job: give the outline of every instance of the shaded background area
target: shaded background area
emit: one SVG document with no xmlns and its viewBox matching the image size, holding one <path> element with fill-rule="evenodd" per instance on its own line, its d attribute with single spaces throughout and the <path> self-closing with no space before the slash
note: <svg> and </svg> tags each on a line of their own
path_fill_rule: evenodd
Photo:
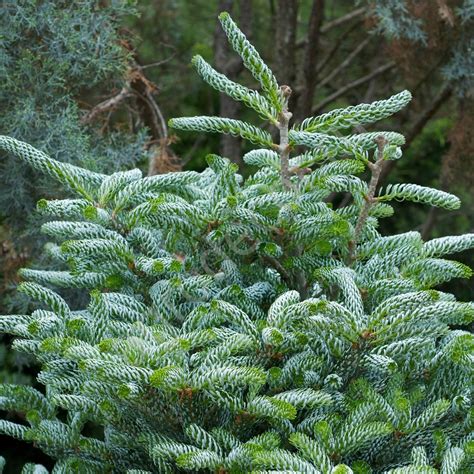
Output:
<svg viewBox="0 0 474 474">
<path fill-rule="evenodd" d="M 403 132 L 407 138 L 403 160 L 386 164 L 381 183 L 410 182 L 443 189 L 459 195 L 464 202 L 460 211 L 448 212 L 406 203 L 400 204 L 394 217 L 382 221 L 382 234 L 419 230 L 425 239 L 474 231 L 474 0 L 382 0 L 374 1 L 328 0 L 146 0 L 132 1 L 86 0 L 79 2 L 39 0 L 35 1 L 2 1 L 0 15 L 0 132 L 28 142 L 58 159 L 109 173 L 138 166 L 148 175 L 183 169 L 203 169 L 206 154 L 218 152 L 238 163 L 243 174 L 249 173 L 240 160 L 246 150 L 239 138 L 176 133 L 166 127 L 169 117 L 203 114 L 255 119 L 238 104 L 208 88 L 189 65 L 192 55 L 200 54 L 228 77 L 252 87 L 256 85 L 235 54 L 231 52 L 216 19 L 218 12 L 229 11 L 275 72 L 280 84 L 289 84 L 293 90 L 290 106 L 296 120 L 336 108 L 385 98 L 405 88 L 412 91 L 414 99 L 407 109 L 374 127 Z M 27 311 L 29 302 L 14 293 L 19 267 L 44 265 L 44 257 L 38 257 L 45 242 L 38 232 L 40 218 L 34 213 L 35 203 L 42 196 L 61 198 L 64 190 L 7 155 L 0 154 L 0 313 Z M 10 340 L 0 339 L 0 382 L 33 383 L 37 368 L 23 357 L 8 350 Z M 9 459 L 7 472 L 17 472 L 24 461 L 49 462 L 33 448 L 0 436 L 2 454 Z M 442 289 L 456 293 L 460 299 L 474 300 L 473 279 L 449 284 Z M 474 267 L 473 252 L 454 257 Z M 85 303 L 87 294 L 67 295 L 78 305 Z M 335 206 L 343 202 L 347 196 L 333 196 Z"/>
</svg>

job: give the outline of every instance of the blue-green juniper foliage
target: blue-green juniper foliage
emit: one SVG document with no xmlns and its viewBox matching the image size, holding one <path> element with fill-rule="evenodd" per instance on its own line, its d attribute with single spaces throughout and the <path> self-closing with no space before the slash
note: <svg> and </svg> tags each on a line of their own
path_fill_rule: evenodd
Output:
<svg viewBox="0 0 474 474">
<path fill-rule="evenodd" d="M 56 271 L 23 269 L 20 290 L 41 303 L 32 314 L 0 316 L 0 329 L 16 336 L 13 348 L 33 355 L 42 366 L 37 380 L 46 387 L 44 394 L 30 387 L 5 385 L 0 388 L 0 408 L 25 414 L 25 424 L 0 420 L 0 432 L 34 443 L 57 461 L 53 473 L 166 473 L 189 472 L 241 473 L 473 473 L 472 392 L 473 336 L 461 328 L 474 320 L 474 306 L 433 288 L 454 278 L 471 276 L 470 268 L 443 257 L 474 247 L 474 234 L 423 241 L 417 231 L 383 237 L 377 230 L 378 220 L 392 215 L 391 200 L 410 200 L 450 209 L 457 209 L 461 202 L 451 194 L 411 184 L 399 184 L 377 191 L 377 178 L 384 161 L 400 158 L 403 136 L 392 131 L 346 134 L 353 125 L 367 125 L 396 113 L 411 100 L 407 90 L 386 100 L 333 111 L 290 126 L 289 86 L 281 85 L 226 12 L 219 17 L 230 43 L 260 86 L 258 91 L 233 83 L 197 56 L 192 63 L 211 86 L 254 109 L 270 125 L 263 127 L 221 117 L 175 118 L 170 124 L 177 129 L 235 134 L 257 145 L 243 159 L 258 169 L 245 180 L 225 157 L 210 155 L 204 172 L 189 171 L 143 178 L 138 170 L 105 175 L 56 161 L 30 146 L 10 137 L 0 137 L 1 148 L 68 187 L 71 198 L 38 202 L 38 212 L 50 218 L 41 230 L 53 240 L 44 250 L 64 268 Z M 60 295 L 62 287 L 91 292 L 88 307 L 74 311 Z M 347 204 L 338 207 L 328 204 L 333 192 L 352 196 Z M 96 438 L 84 433 L 91 424 L 104 429 Z M 47 472 L 42 467 L 28 464 L 23 472 Z"/>
</svg>

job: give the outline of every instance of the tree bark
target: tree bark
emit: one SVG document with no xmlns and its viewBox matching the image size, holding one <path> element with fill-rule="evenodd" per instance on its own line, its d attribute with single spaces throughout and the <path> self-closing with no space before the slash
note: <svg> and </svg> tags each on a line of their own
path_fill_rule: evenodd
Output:
<svg viewBox="0 0 474 474">
<path fill-rule="evenodd" d="M 238 56 L 229 61 L 230 52 L 230 48 L 225 34 L 220 25 L 217 25 L 214 35 L 214 51 L 215 65 L 217 70 L 227 76 L 230 80 L 235 80 L 238 75 L 243 69 L 243 65 Z M 240 165 L 242 161 L 241 154 L 241 139 L 237 137 L 233 137 L 229 135 L 223 135 L 220 140 L 219 153 Z M 226 94 L 220 93 L 219 112 L 219 116 L 229 118 L 237 118 L 240 108 L 240 104 L 229 97 Z M 239 0 L 240 11 L 240 26 L 243 32 L 250 37 L 252 12 L 252 0 Z M 220 0 L 218 3 L 218 12 L 227 11 L 231 13 L 236 2 L 232 0 Z"/>
<path fill-rule="evenodd" d="M 295 51 L 297 24 L 298 0 L 278 0 L 278 4 L 276 14 L 276 29 L 275 33 L 276 55 L 276 75 L 280 83 L 289 85 L 293 84 L 296 76 L 295 63 L 296 58 Z"/>
<path fill-rule="evenodd" d="M 303 82 L 301 88 L 301 95 L 299 96 L 296 104 L 295 115 L 300 121 L 310 115 L 317 80 L 316 71 L 318 61 L 319 45 L 319 41 L 321 29 L 321 25 L 324 17 L 324 12 L 325 0 L 314 0 L 309 22 L 307 42 L 305 48 L 303 66 Z"/>
<path fill-rule="evenodd" d="M 338 36 L 337 40 L 334 44 L 328 51 L 324 57 L 318 62 L 316 70 L 316 74 L 319 75 L 335 56 L 350 34 L 360 26 L 363 20 L 359 20 L 354 22 L 353 24 Z"/>
</svg>

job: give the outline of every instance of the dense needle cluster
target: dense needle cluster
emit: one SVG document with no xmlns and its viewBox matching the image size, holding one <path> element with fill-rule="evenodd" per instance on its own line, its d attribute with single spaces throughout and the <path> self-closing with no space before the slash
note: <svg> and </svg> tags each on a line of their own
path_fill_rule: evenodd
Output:
<svg viewBox="0 0 474 474">
<path fill-rule="evenodd" d="M 0 420 L 0 431 L 35 444 L 57 461 L 53 473 L 87 473 L 126 472 L 130 474 L 191 472 L 238 473 L 405 473 L 467 473 L 473 471 L 472 384 L 473 336 L 461 328 L 474 320 L 474 305 L 432 288 L 454 278 L 471 276 L 470 268 L 443 257 L 474 247 L 474 234 L 423 241 L 417 231 L 383 237 L 377 230 L 378 220 L 392 215 L 391 200 L 412 200 L 454 210 L 461 204 L 454 195 L 417 185 L 397 184 L 379 192 L 376 179 L 384 160 L 400 159 L 403 136 L 394 132 L 346 133 L 354 125 L 373 123 L 399 111 L 412 98 L 406 90 L 386 100 L 336 110 L 290 126 L 289 86 L 282 86 L 226 12 L 219 17 L 230 42 L 260 86 L 260 92 L 235 84 L 197 56 L 192 63 L 208 84 L 253 109 L 270 124 L 264 128 L 221 116 L 172 119 L 171 126 L 190 131 L 232 133 L 257 145 L 243 159 L 258 169 L 244 180 L 233 162 L 212 154 L 204 172 L 180 172 L 143 178 L 139 169 L 106 175 L 55 161 L 33 147 L 9 137 L 0 137 L 0 147 L 61 182 L 71 193 L 71 199 L 38 202 L 38 211 L 51 219 L 41 230 L 53 240 L 45 250 L 62 270 L 23 269 L 21 290 L 41 304 L 32 314 L 0 316 L 0 329 L 15 336 L 14 349 L 34 355 L 42 367 L 37 379 L 45 386 L 44 394 L 30 387 L 5 385 L 0 388 L 0 408 L 25 414 L 25 424 Z M 63 287 L 91 292 L 88 307 L 73 310 L 60 294 Z M 332 206 L 329 196 L 350 196 L 342 206 Z M 24 472 L 47 472 L 41 466 L 27 465 Z M 368 170 L 369 182 L 360 176 Z"/>
</svg>

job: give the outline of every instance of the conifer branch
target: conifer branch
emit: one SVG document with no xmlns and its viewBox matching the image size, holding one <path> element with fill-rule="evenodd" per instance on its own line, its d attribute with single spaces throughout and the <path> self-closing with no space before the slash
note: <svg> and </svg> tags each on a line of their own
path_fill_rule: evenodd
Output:
<svg viewBox="0 0 474 474">
<path fill-rule="evenodd" d="M 349 243 L 349 264 L 353 263 L 356 257 L 356 246 L 361 235 L 368 217 L 370 210 L 376 201 L 375 195 L 381 171 L 382 171 L 384 160 L 384 150 L 388 142 L 384 136 L 380 135 L 375 140 L 377 144 L 376 159 L 374 163 L 368 162 L 369 170 L 370 168 L 372 174 L 367 194 L 368 195 L 364 196 L 365 201 L 357 221 L 354 232 L 354 237 Z"/>
</svg>

